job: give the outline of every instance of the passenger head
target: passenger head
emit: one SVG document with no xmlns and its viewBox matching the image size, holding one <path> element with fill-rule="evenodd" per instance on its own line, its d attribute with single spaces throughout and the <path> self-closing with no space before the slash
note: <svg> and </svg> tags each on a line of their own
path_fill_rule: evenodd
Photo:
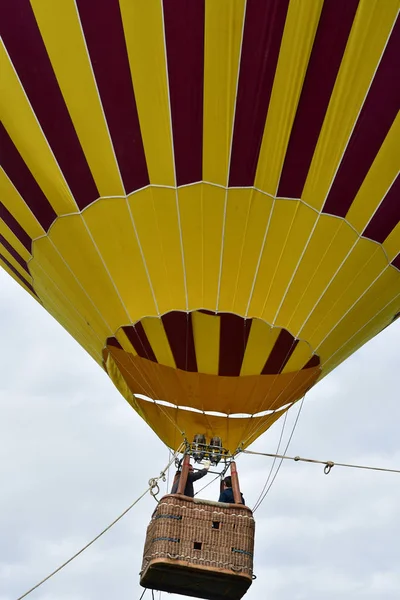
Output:
<svg viewBox="0 0 400 600">
<path fill-rule="evenodd" d="M 232 487 L 232 483 L 231 476 L 226 476 L 223 481 L 224 485 L 226 488 L 230 488 Z"/>
</svg>

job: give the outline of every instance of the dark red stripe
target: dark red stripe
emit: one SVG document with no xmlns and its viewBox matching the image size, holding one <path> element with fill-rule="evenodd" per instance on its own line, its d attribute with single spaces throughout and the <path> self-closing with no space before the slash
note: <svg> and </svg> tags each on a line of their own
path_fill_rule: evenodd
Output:
<svg viewBox="0 0 400 600">
<path fill-rule="evenodd" d="M 289 142 L 279 185 L 278 196 L 285 197 L 300 197 L 303 189 L 328 106 L 357 9 L 359 0 L 325 0 L 322 10 L 295 118 Z"/>
<path fill-rule="evenodd" d="M 52 223 L 57 217 L 57 215 L 25 163 L 4 127 L 0 122 L 0 137 L 1 159 L 2 165 L 7 175 L 34 215 L 37 220 L 46 232 Z"/>
<path fill-rule="evenodd" d="M 4 263 L 13 273 L 36 297 L 37 295 L 31 284 L 25 279 L 9 261 L 1 254 L 0 253 L 0 258 Z"/>
<path fill-rule="evenodd" d="M 356 125 L 322 212 L 345 217 L 387 134 L 398 112 L 400 105 L 400 20 L 398 19 L 387 46 Z"/>
<path fill-rule="evenodd" d="M 78 0 L 77 4 L 95 76 L 126 193 L 130 193 L 149 184 L 149 179 L 132 81 L 119 4 L 114 0 L 97 0 L 95 10 L 93 10 L 93 4 L 84 0 Z"/>
<path fill-rule="evenodd" d="M 400 253 L 392 260 L 391 264 L 396 267 L 396 268 L 400 270 Z"/>
<path fill-rule="evenodd" d="M 146 358 L 154 362 L 158 362 L 142 325 L 139 321 L 134 326 L 122 327 L 127 336 L 137 353 L 141 357 Z"/>
<path fill-rule="evenodd" d="M 122 350 L 123 348 L 115 337 L 108 337 L 106 341 L 106 346 L 110 346 L 115 347 Z"/>
<path fill-rule="evenodd" d="M 243 37 L 232 147 L 229 180 L 229 186 L 252 186 L 254 182 L 264 129 L 280 48 L 289 1 L 285 0 L 248 0 L 247 4 Z"/>
<path fill-rule="evenodd" d="M 94 181 L 56 79 L 29 0 L 12 0 L 12 2 L 0 2 L 0 14 L 1 34 L 12 61 L 41 126 L 80 209 L 94 201 L 99 195 Z"/>
<path fill-rule="evenodd" d="M 32 239 L 29 236 L 4 205 L 0 201 L 0 217 L 27 250 L 31 252 Z"/>
<path fill-rule="evenodd" d="M 30 275 L 28 267 L 26 262 L 11 245 L 4 237 L 4 236 L 0 234 L 0 242 L 4 247 L 13 257 L 24 270 Z"/>
<path fill-rule="evenodd" d="M 220 319 L 220 335 L 219 358 L 219 375 L 224 376 L 239 376 L 240 374 L 251 325 L 251 320 L 246 320 L 234 314 L 226 313 L 221 313 L 219 317 Z"/>
<path fill-rule="evenodd" d="M 364 231 L 362 235 L 380 243 L 383 243 L 388 236 L 400 221 L 400 177 L 398 176 L 388 192 L 374 215 Z"/>
<path fill-rule="evenodd" d="M 274 346 L 266 362 L 262 371 L 262 374 L 277 374 L 281 372 L 298 344 L 298 340 L 295 340 L 293 336 L 286 330 L 282 329 Z"/>
<path fill-rule="evenodd" d="M 178 311 L 173 311 L 162 316 L 162 321 L 177 368 L 191 372 L 197 372 L 197 362 L 195 348 L 191 313 L 187 313 Z"/>
<path fill-rule="evenodd" d="M 317 355 L 313 355 L 303 368 L 304 369 L 306 369 L 318 366 L 320 365 L 320 357 Z"/>
<path fill-rule="evenodd" d="M 205 0 L 163 0 L 166 44 L 173 136 L 177 185 L 183 185 L 202 180 L 203 102 Z"/>
</svg>

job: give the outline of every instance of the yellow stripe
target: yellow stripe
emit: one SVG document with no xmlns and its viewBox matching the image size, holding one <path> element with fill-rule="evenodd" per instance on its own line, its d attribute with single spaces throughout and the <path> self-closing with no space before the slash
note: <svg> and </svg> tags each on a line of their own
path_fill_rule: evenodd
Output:
<svg viewBox="0 0 400 600">
<path fill-rule="evenodd" d="M 158 362 L 159 363 L 176 369 L 176 366 L 166 333 L 161 319 L 152 317 L 153 318 L 146 318 L 142 320 L 142 325 Z"/>
<path fill-rule="evenodd" d="M 2 168 L 0 168 L 0 197 L 4 205 L 26 232 L 31 239 L 41 236 L 45 233 L 43 229 L 13 184 L 7 176 Z"/>
<path fill-rule="evenodd" d="M 203 176 L 204 180 L 217 183 L 221 185 L 227 185 L 228 167 L 233 126 L 233 119 L 239 64 L 239 60 L 244 14 L 245 0 L 205 0 L 205 45 L 204 68 L 204 101 Z"/>
<path fill-rule="evenodd" d="M 249 191 L 244 189 L 242 190 L 229 190 L 228 213 L 229 215 L 229 208 L 230 198 L 237 195 L 244 207 L 249 201 L 248 219 L 246 225 L 240 259 L 235 279 L 236 287 L 233 291 L 232 295 L 233 299 L 232 304 L 233 312 L 243 315 L 245 315 L 261 250 L 265 232 L 267 229 L 273 202 L 272 198 L 255 190 L 250 190 L 250 197 L 248 197 Z M 227 220 L 227 225 L 225 239 L 229 236 L 232 230 Z M 225 252 L 224 254 L 223 274 L 226 265 Z"/>
<path fill-rule="evenodd" d="M 400 113 L 398 113 L 374 161 L 361 186 L 346 216 L 346 220 L 349 221 L 361 234 L 378 207 L 400 170 Z"/>
<path fill-rule="evenodd" d="M 311 357 L 313 353 L 310 347 L 307 343 L 303 341 L 299 341 L 293 353 L 286 364 L 281 373 L 286 373 L 298 371 L 302 369 L 307 363 Z"/>
<path fill-rule="evenodd" d="M 338 349 L 338 355 L 342 352 L 341 347 L 346 344 L 347 340 L 354 335 L 370 320 L 379 319 L 379 311 L 397 297 L 398 306 L 400 303 L 400 275 L 395 269 L 387 268 L 368 291 L 364 295 L 360 300 L 335 328 L 323 342 L 318 352 L 324 361 L 328 360 Z"/>
<path fill-rule="evenodd" d="M 202 212 L 202 208 L 203 186 L 201 184 L 178 189 L 178 194 L 184 256 L 187 288 L 188 294 L 188 305 L 191 309 L 203 307 L 204 268 L 203 261 L 203 253 L 204 245 L 208 243 L 204 236 Z"/>
<path fill-rule="evenodd" d="M 2 254 L 15 269 L 31 284 L 33 283 L 32 280 L 30 273 L 25 270 L 20 264 L 21 263 L 17 262 L 10 252 L 6 249 L 2 243 L 0 241 L 0 254 Z"/>
<path fill-rule="evenodd" d="M 357 239 L 357 235 L 351 227 L 342 220 L 324 214 L 319 219 L 309 244 L 302 259 L 279 314 L 279 322 L 296 336 L 308 339 L 299 333 L 310 313 L 317 313 L 320 319 L 324 317 L 323 309 L 316 305 L 319 299 Z"/>
<path fill-rule="evenodd" d="M 400 310 L 400 297 L 398 294 L 384 309 L 380 309 L 370 323 L 368 323 L 357 333 L 335 354 L 324 364 L 324 375 L 328 373 L 349 356 L 358 348 L 371 339 L 391 323 L 394 314 L 397 314 Z"/>
<path fill-rule="evenodd" d="M 220 270 L 220 259 L 225 201 L 225 189 L 209 186 L 202 184 L 203 194 L 202 206 L 203 220 L 203 259 L 204 267 L 203 296 L 202 307 L 212 310 L 216 309 L 217 305 L 218 286 Z"/>
<path fill-rule="evenodd" d="M 400 222 L 399 222 L 383 243 L 383 246 L 386 251 L 388 258 L 390 262 L 395 258 L 400 251 Z"/>
<path fill-rule="evenodd" d="M 325 118 L 302 195 L 305 201 L 319 210 L 322 206 L 358 116 L 396 17 L 399 6 L 399 0 L 385 0 L 383 11 L 382 0 L 365 0 L 360 2 Z"/>
<path fill-rule="evenodd" d="M 0 256 L 0 264 L 3 269 L 8 273 L 13 280 L 17 283 L 26 291 L 36 300 L 38 300 L 37 298 L 31 291 L 12 271 L 3 261 Z"/>
<path fill-rule="evenodd" d="M 290 283 L 306 245 L 317 218 L 317 214 L 313 210 L 299 202 L 292 222 L 289 229 L 281 255 L 276 256 L 276 270 L 273 276 L 273 280 L 268 297 L 265 304 L 264 313 L 267 320 L 273 319 L 276 324 L 283 326 L 280 313 L 280 307 L 283 302 Z M 270 319 L 266 315 L 271 315 Z M 276 202 L 285 202 L 279 200 Z"/>
<path fill-rule="evenodd" d="M 60 307 L 60 315 L 64 309 L 71 312 L 71 322 L 84 320 L 90 332 L 89 336 L 96 340 L 95 344 L 100 344 L 100 351 L 107 337 L 113 334 L 93 306 L 65 263 L 56 251 L 48 237 L 42 237 L 34 242 L 34 257 L 30 262 L 30 270 L 36 285 L 40 291 L 40 296 L 44 302 L 48 302 Z"/>
<path fill-rule="evenodd" d="M 115 335 L 118 341 L 121 345 L 124 350 L 128 353 L 136 356 L 137 354 L 136 350 L 135 349 L 128 338 L 125 332 L 121 327 L 116 333 Z"/>
<path fill-rule="evenodd" d="M 274 195 L 276 194 L 287 146 L 295 115 L 319 19 L 323 4 L 323 0 L 292 0 L 289 5 L 279 57 L 263 137 L 256 176 L 256 187 Z"/>
<path fill-rule="evenodd" d="M 182 257 L 175 191 L 167 188 L 151 188 L 135 194 L 128 198 L 140 242 L 156 298 L 159 314 L 172 310 L 186 310 L 186 305 Z M 153 307 L 149 307 L 144 315 L 156 314 Z M 138 285 L 137 290 L 142 289 Z"/>
<path fill-rule="evenodd" d="M 256 279 L 249 309 L 249 316 L 259 316 L 263 315 L 263 319 L 272 324 L 276 311 L 276 307 L 269 304 L 269 297 L 277 272 L 277 266 L 284 250 L 292 224 L 296 216 L 298 203 L 296 201 L 282 200 L 276 200 L 268 228 L 268 231 Z"/>
<path fill-rule="evenodd" d="M 14 234 L 6 225 L 3 220 L 0 220 L 0 233 L 7 241 L 26 262 L 32 257 L 30 253 Z"/>
<path fill-rule="evenodd" d="M 218 374 L 219 360 L 220 326 L 220 320 L 218 317 L 198 312 L 192 313 L 192 320 L 196 355 L 198 371 L 202 373 Z"/>
<path fill-rule="evenodd" d="M 78 243 L 81 247 L 80 251 L 85 258 L 83 267 L 79 266 L 81 281 L 86 286 L 86 282 L 91 287 L 96 287 L 95 297 L 100 301 L 101 290 L 94 281 L 95 277 L 90 274 L 90 259 L 100 268 L 100 277 L 104 279 L 104 284 L 118 304 L 120 305 L 111 286 L 111 280 L 115 286 L 127 310 L 128 316 L 122 308 L 118 308 L 121 318 L 114 329 L 130 321 L 134 322 L 144 316 L 157 314 L 153 298 L 141 252 L 135 233 L 127 200 L 123 198 L 108 198 L 95 203 L 86 210 L 83 217 L 100 252 L 110 276 L 107 276 L 100 264 L 100 258 L 97 253 L 86 256 L 86 245 L 94 249 L 88 235 L 80 225 L 74 235 L 81 237 Z M 144 190 L 134 195 L 132 202 L 142 202 L 147 200 Z M 104 290 L 103 295 L 105 300 L 108 293 Z M 71 253 L 71 249 L 65 247 L 66 252 Z"/>
<path fill-rule="evenodd" d="M 7 131 L 18 151 L 55 211 L 59 215 L 72 212 L 77 209 L 75 203 L 67 187 L 63 176 L 57 164 L 34 114 L 7 55 L 2 41 L 0 47 L 1 92 L 0 97 L 0 116 Z"/>
<path fill-rule="evenodd" d="M 166 69 L 166 64 L 162 10 L 162 3 L 154 1 L 142 2 L 132 2 L 132 0 L 120 0 L 120 5 L 137 107 L 150 180 L 151 184 L 167 185 L 174 186 L 175 180 L 170 122 L 170 113 Z"/>
<path fill-rule="evenodd" d="M 281 328 L 273 328 L 267 323 L 259 319 L 253 319 L 243 361 L 241 369 L 240 375 L 251 375 L 260 374 L 270 354 L 281 331 Z"/>
<path fill-rule="evenodd" d="M 30 0 L 47 51 L 67 107 L 98 189 L 101 196 L 123 195 L 124 191 L 101 105 L 83 36 L 75 4 L 69 0 Z"/>
<path fill-rule="evenodd" d="M 381 248 L 369 240 L 360 238 L 350 255 L 327 290 L 318 306 L 305 326 L 301 333 L 301 337 L 308 340 L 312 347 L 317 350 L 319 345 L 348 310 L 362 297 L 366 290 L 387 266 L 387 261 Z"/>
</svg>

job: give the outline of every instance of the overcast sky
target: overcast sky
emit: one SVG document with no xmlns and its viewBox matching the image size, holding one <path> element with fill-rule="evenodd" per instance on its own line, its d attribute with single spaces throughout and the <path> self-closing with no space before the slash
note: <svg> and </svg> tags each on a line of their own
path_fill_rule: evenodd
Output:
<svg viewBox="0 0 400 600">
<path fill-rule="evenodd" d="M 168 461 L 167 449 L 122 398 L 99 367 L 61 327 L 4 272 L 0 271 L 1 354 L 0 364 L 0 600 L 14 600 L 92 539 L 146 489 L 148 478 L 157 475 Z M 285 461 L 267 497 L 256 513 L 255 581 L 245 600 L 399 600 L 400 594 L 400 475 L 335 467 L 327 477 L 320 466 Z M 400 468 L 400 321 L 380 334 L 308 394 L 288 454 L 327 460 Z M 146 526 L 156 503 L 149 494 L 109 532 L 57 575 L 28 597 L 33 600 L 138 600 L 142 592 L 138 578 Z M 243 456 L 237 461 L 243 491 L 250 507 L 257 500 L 273 461 L 265 457 Z M 280 421 L 251 447 L 258 451 L 275 452 L 282 425 Z M 289 415 L 285 434 L 287 439 L 297 411 L 295 407 Z M 215 484 L 204 491 L 205 497 L 215 499 L 218 493 Z M 162 598 L 173 600 L 184 597 L 162 594 Z"/>
</svg>

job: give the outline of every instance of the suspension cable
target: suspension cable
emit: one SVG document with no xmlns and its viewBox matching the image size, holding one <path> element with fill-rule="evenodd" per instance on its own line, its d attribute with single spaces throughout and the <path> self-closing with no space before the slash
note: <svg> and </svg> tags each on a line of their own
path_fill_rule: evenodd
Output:
<svg viewBox="0 0 400 600">
<path fill-rule="evenodd" d="M 305 458 L 298 456 L 292 457 L 292 456 L 264 453 L 246 450 L 241 451 L 247 454 L 264 456 L 272 458 L 279 458 L 282 460 L 286 459 L 295 461 L 296 462 L 304 462 L 311 463 L 320 464 L 325 466 L 324 471 L 327 475 L 334 466 L 338 466 L 342 467 L 362 469 L 400 474 L 400 469 L 393 469 L 382 467 L 367 466 L 363 465 L 344 463 L 339 463 L 331 461 L 324 461 L 315 459 Z"/>
<path fill-rule="evenodd" d="M 178 454 L 182 446 L 174 453 L 172 458 L 163 470 L 158 477 L 150 479 L 148 488 L 126 509 L 111 523 L 87 544 L 71 557 L 46 577 L 22 595 L 17 598 L 17 600 L 21 600 L 39 587 L 70 563 L 81 554 L 109 530 L 120 520 L 149 492 L 157 485 L 157 481 L 165 478 L 165 474 L 167 470 L 175 460 L 175 458 Z"/>
</svg>

